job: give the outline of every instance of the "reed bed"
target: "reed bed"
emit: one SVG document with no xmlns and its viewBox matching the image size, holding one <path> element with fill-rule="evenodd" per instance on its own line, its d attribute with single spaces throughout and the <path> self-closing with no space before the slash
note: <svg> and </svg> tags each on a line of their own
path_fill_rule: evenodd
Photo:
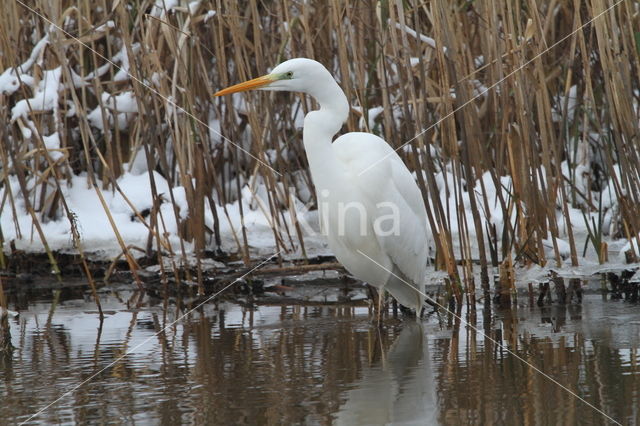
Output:
<svg viewBox="0 0 640 426">
<path fill-rule="evenodd" d="M 636 242 L 640 231 L 640 164 L 638 140 L 640 133 L 640 8 L 637 2 L 606 0 L 485 2 L 357 1 L 183 1 L 161 0 L 93 1 L 9 1 L 0 20 L 0 71 L 16 83 L 0 94 L 0 116 L 7 125 L 0 127 L 0 214 L 22 211 L 31 216 L 33 228 L 11 230 L 22 238 L 40 238 L 54 268 L 56 256 L 39 224 L 66 218 L 71 230 L 70 240 L 77 253 L 89 252 L 65 199 L 65 188 L 79 184 L 92 188 L 109 218 L 114 236 L 131 271 L 136 272 L 139 253 L 172 258 L 162 267 L 177 270 L 193 252 L 198 260 L 221 250 L 235 253 L 249 266 L 253 257 L 245 225 L 233 230 L 233 245 L 224 247 L 221 227 L 233 213 L 227 209 L 248 190 L 272 223 L 274 252 L 305 252 L 304 232 L 285 218 L 306 203 L 313 209 L 314 193 L 301 141 L 300 119 L 314 101 L 297 95 L 257 93 L 231 99 L 214 99 L 209 95 L 219 88 L 262 74 L 281 61 L 300 56 L 317 59 L 334 73 L 355 109 L 342 131 L 370 131 L 387 139 L 414 172 L 430 206 L 428 220 L 433 231 L 436 266 L 448 272 L 456 295 L 475 292 L 478 269 L 482 288 L 487 292 L 494 267 L 503 283 L 512 284 L 514 265 L 579 263 L 588 245 L 601 263 L 607 260 L 607 241 L 618 238 Z M 117 180 L 134 167 L 157 172 L 148 174 L 154 203 L 142 212 L 124 195 L 133 219 L 149 228 L 146 247 L 130 247 L 110 212 L 105 194 L 123 193 Z M 58 80 L 56 97 L 17 106 L 26 99 L 38 99 L 37 86 L 45 79 Z M 178 243 L 170 241 L 167 223 L 174 219 Z M 8 229 L 0 229 L 0 243 L 9 248 Z M 158 175 L 169 183 L 166 191 L 156 188 Z M 247 206 L 238 202 L 238 214 L 244 219 Z M 629 258 L 633 260 L 638 245 L 630 244 Z M 60 143 L 47 137 L 56 133 Z"/>
</svg>

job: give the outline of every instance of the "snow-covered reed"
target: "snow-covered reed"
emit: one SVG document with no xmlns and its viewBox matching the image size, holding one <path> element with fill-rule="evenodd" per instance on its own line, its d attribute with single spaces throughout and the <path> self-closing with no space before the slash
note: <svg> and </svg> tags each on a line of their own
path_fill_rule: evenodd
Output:
<svg viewBox="0 0 640 426">
<path fill-rule="evenodd" d="M 48 251 L 55 266 L 55 251 L 122 253 L 135 271 L 138 253 L 162 253 L 184 259 L 213 249 L 236 253 L 248 264 L 255 254 L 279 251 L 301 257 L 323 246 L 298 219 L 304 217 L 313 222 L 315 197 L 300 141 L 303 114 L 313 107 L 312 100 L 285 94 L 241 94 L 228 99 L 212 99 L 210 94 L 222 87 L 262 74 L 284 59 L 300 56 L 316 58 L 335 74 L 355 108 L 343 131 L 369 131 L 380 135 L 400 151 L 430 201 L 429 222 L 434 232 L 435 263 L 468 290 L 474 290 L 476 268 L 487 291 L 490 266 L 511 269 L 513 264 L 581 264 L 586 240 L 592 258 L 606 262 L 609 243 L 617 238 L 636 242 L 640 231 L 639 78 L 640 11 L 636 3 L 611 0 L 560 2 L 421 2 L 300 2 L 145 0 L 109 1 L 38 1 L 8 2 L 0 20 L 0 115 L 6 124 L 0 128 L 0 241 L 7 253 L 10 246 Z"/>
</svg>

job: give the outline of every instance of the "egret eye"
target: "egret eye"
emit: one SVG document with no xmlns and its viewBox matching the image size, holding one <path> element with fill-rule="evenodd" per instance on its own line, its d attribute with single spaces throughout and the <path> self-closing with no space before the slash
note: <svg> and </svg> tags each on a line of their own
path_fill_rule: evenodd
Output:
<svg viewBox="0 0 640 426">
<path fill-rule="evenodd" d="M 285 72 L 285 77 L 288 79 L 292 79 L 293 77 L 293 73 L 294 72 L 290 71 L 286 73 Z"/>
</svg>

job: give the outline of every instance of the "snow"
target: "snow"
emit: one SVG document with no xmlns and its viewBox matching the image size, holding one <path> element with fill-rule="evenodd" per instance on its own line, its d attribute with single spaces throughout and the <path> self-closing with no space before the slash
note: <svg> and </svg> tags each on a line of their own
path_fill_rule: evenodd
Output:
<svg viewBox="0 0 640 426">
<path fill-rule="evenodd" d="M 135 211 L 141 214 L 147 213 L 153 206 L 152 190 L 149 171 L 139 174 L 126 172 L 116 181 L 124 196 L 117 191 L 102 191 L 102 182 L 98 181 L 94 187 L 89 185 L 86 176 L 74 176 L 70 183 L 60 181 L 63 195 L 74 217 L 85 250 L 99 257 L 109 258 L 118 255 L 121 250 L 107 214 L 102 206 L 97 191 L 101 192 L 109 212 L 126 244 L 145 248 L 149 234 L 149 216 L 144 217 L 142 221 L 136 216 Z M 217 206 L 217 214 L 221 221 L 220 226 L 223 242 L 223 249 L 234 252 L 238 250 L 236 241 L 242 241 L 242 225 L 246 226 L 249 245 L 254 255 L 268 255 L 274 252 L 273 219 L 261 193 L 254 193 L 245 185 L 241 199 L 224 206 Z M 158 196 L 161 201 L 159 212 L 162 218 L 160 222 L 160 232 L 176 253 L 180 250 L 178 231 L 180 221 L 186 219 L 189 214 L 189 207 L 184 186 L 173 186 L 173 198 L 177 207 L 177 217 L 170 201 L 170 186 L 166 179 L 154 170 L 153 175 Z M 8 250 L 9 242 L 13 240 L 18 249 L 30 251 L 43 251 L 44 247 L 37 234 L 32 232 L 32 221 L 23 202 L 17 201 L 16 206 L 16 216 L 8 207 L 0 217 L 0 222 L 5 242 L 4 251 Z M 56 218 L 40 223 L 51 249 L 74 253 L 70 224 L 66 215 L 61 214 Z M 316 213 L 307 211 L 301 201 L 295 200 L 297 218 L 304 230 L 311 230 L 305 242 L 306 248 L 319 254 L 328 254 L 324 240 L 318 233 Z M 0 187 L 0 199 L 4 198 L 6 190 L 10 190 L 15 198 L 21 191 L 16 177 L 9 177 L 10 187 Z M 213 228 L 213 216 L 208 203 L 205 203 L 205 224 Z M 60 142 L 56 133 L 47 137 L 47 148 L 56 146 Z M 294 233 L 292 216 L 285 212 L 286 222 L 279 231 L 284 232 L 285 225 Z M 293 254 L 298 255 L 299 246 L 289 244 L 288 250 Z M 240 214 L 240 203 L 244 209 L 244 221 Z M 191 253 L 192 246 L 186 241 L 187 252 Z M 136 256 L 142 253 L 132 252 Z M 138 152 L 138 157 L 145 157 Z"/>
<path fill-rule="evenodd" d="M 372 107 L 367 110 L 367 121 L 365 126 L 365 116 L 361 107 L 357 106 L 352 106 L 351 108 L 356 111 L 360 113 L 359 125 L 362 129 L 366 130 L 371 131 L 376 128 L 376 121 L 380 115 L 384 112 L 384 108 L 382 106 L 378 106 Z M 302 128 L 303 120 L 304 116 L 301 121 L 295 123 L 297 128 Z"/>
<path fill-rule="evenodd" d="M 193 1 L 188 4 L 188 8 L 189 12 L 191 15 L 195 15 L 197 12 L 200 6 L 201 2 L 200 0 L 196 1 Z"/>
<path fill-rule="evenodd" d="M 29 58 L 22 64 L 16 68 L 8 68 L 0 74 L 0 94 L 5 94 L 10 95 L 17 91 L 20 86 L 20 80 L 27 85 L 33 85 L 33 79 L 30 75 L 26 74 L 35 62 L 41 51 L 48 43 L 48 35 L 37 42 L 33 49 Z M 20 79 L 18 79 L 18 73 L 20 73 Z"/>
<path fill-rule="evenodd" d="M 567 95 L 559 95 L 556 104 L 553 108 L 552 113 L 552 120 L 555 122 L 561 122 L 565 114 L 567 119 L 570 122 L 574 120 L 576 110 L 578 101 L 577 89 L 577 85 L 571 86 Z"/>
<path fill-rule="evenodd" d="M 9 95 L 13 93 L 18 90 L 19 86 L 19 81 L 16 75 L 14 68 L 7 68 L 0 76 L 0 93 Z"/>
<path fill-rule="evenodd" d="M 11 110 L 12 114 L 11 121 L 14 121 L 20 117 L 25 118 L 31 109 L 35 111 L 48 111 L 57 108 L 60 88 L 61 66 L 57 68 L 45 71 L 43 78 L 39 83 L 33 98 L 20 100 L 15 105 Z"/>
<path fill-rule="evenodd" d="M 206 15 L 204 21 L 205 23 L 216 15 L 217 12 L 214 10 L 209 10 Z"/>
<path fill-rule="evenodd" d="M 172 11 L 175 7 L 179 6 L 179 0 L 157 0 L 151 10 L 151 15 L 159 18 L 164 17 L 166 12 Z"/>
<path fill-rule="evenodd" d="M 114 115 L 116 118 L 117 127 L 122 131 L 127 130 L 134 114 L 138 112 L 138 106 L 133 91 L 127 91 L 117 95 L 113 95 L 105 91 L 101 94 L 102 104 L 97 106 L 87 115 L 87 119 L 92 126 L 104 132 L 104 128 L 105 120 L 109 129 L 114 123 Z"/>
<path fill-rule="evenodd" d="M 434 39 L 423 34 L 419 34 L 414 30 L 409 27 L 398 22 L 395 23 L 396 28 L 403 31 L 409 35 L 425 43 L 431 47 L 431 48 L 436 49 L 436 42 Z M 447 50 L 446 47 L 443 47 L 443 51 L 446 55 Z"/>
<path fill-rule="evenodd" d="M 117 54 L 112 57 L 112 62 L 120 64 L 118 70 L 114 76 L 112 81 L 125 81 L 130 79 L 129 69 L 130 69 L 129 55 L 127 51 L 127 46 L 123 45 L 121 49 Z M 133 55 L 138 55 L 140 51 L 140 43 L 133 43 L 130 47 L 131 51 Z"/>
<path fill-rule="evenodd" d="M 92 253 L 102 253 L 108 257 L 117 255 L 120 250 L 106 212 L 103 208 L 97 192 L 102 185 L 99 181 L 95 188 L 89 186 L 86 177 L 74 176 L 69 185 L 66 181 L 60 181 L 63 195 L 73 215 L 85 249 Z M 133 210 L 125 201 L 122 195 L 114 191 L 101 191 L 109 211 L 126 243 L 144 247 L 149 233 L 148 227 L 133 216 Z M 0 219 L 5 241 L 14 240 L 19 249 L 31 251 L 43 251 L 43 246 L 36 233 L 31 233 L 32 225 L 31 216 L 26 212 L 24 203 L 16 203 L 17 213 L 15 217 L 9 208 L 5 211 Z M 117 181 L 128 199 L 139 212 L 152 207 L 151 190 L 148 174 L 137 176 L 126 174 Z M 40 222 L 51 249 L 66 252 L 73 252 L 70 224 L 65 214 L 54 220 Z M 177 222 L 171 205 L 163 202 L 160 211 L 165 219 L 162 223 L 161 230 L 169 234 L 169 241 L 177 247 Z M 179 216 L 187 210 L 184 192 L 175 188 L 174 194 L 180 207 Z M 168 184 L 160 175 L 154 174 L 159 192 L 168 190 Z M 16 178 L 11 178 L 13 195 L 20 193 Z M 18 238 L 18 229 L 22 234 L 22 238 Z M 1 197 L 6 189 L 2 188 L 0 192 Z"/>
<path fill-rule="evenodd" d="M 110 30 L 111 29 L 115 28 L 115 24 L 113 20 L 110 20 L 95 28 L 95 31 L 100 32 L 106 32 Z"/>
<path fill-rule="evenodd" d="M 137 105 L 133 91 L 128 91 L 118 95 L 111 95 L 105 92 L 102 93 L 102 99 L 104 104 L 113 111 L 129 113 L 137 113 L 138 111 Z"/>
<path fill-rule="evenodd" d="M 59 135 L 57 132 L 47 136 L 43 136 L 43 140 L 46 148 L 49 152 L 50 157 L 55 161 L 56 161 L 64 157 L 64 154 L 60 150 L 60 140 Z"/>
<path fill-rule="evenodd" d="M 570 256 L 570 245 L 565 241 L 559 238 L 556 238 L 556 243 L 558 250 L 558 252 L 563 259 L 565 259 Z M 546 250 L 545 250 L 548 257 L 552 258 L 554 254 L 553 238 L 549 231 L 547 238 L 542 240 L 542 243 Z"/>
</svg>

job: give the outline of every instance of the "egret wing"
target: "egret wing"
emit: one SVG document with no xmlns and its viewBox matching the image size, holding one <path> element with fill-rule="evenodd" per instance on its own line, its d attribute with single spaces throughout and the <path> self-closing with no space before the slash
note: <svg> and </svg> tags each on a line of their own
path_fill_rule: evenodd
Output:
<svg viewBox="0 0 640 426">
<path fill-rule="evenodd" d="M 413 177 L 396 152 L 382 139 L 374 135 L 366 133 L 349 133 L 337 139 L 334 143 L 334 150 L 362 194 L 365 194 L 373 213 L 370 219 L 378 241 L 384 252 L 389 256 L 396 268 L 395 275 L 401 275 L 387 284 L 397 287 L 396 293 L 409 290 L 408 294 L 397 296 L 392 287 L 387 288 L 397 299 L 406 299 L 409 295 L 413 301 L 409 306 L 415 306 L 415 291 L 406 287 L 402 280 L 407 280 L 422 293 L 428 251 L 427 240 L 426 213 L 421 193 Z"/>
</svg>

